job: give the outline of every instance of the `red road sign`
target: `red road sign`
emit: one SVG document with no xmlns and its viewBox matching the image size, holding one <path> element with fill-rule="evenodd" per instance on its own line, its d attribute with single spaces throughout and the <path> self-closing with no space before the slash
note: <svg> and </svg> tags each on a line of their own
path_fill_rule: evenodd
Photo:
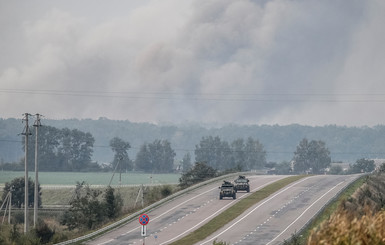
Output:
<svg viewBox="0 0 385 245">
<path fill-rule="evenodd" d="M 139 217 L 139 223 L 142 225 L 147 225 L 149 222 L 149 218 L 147 214 L 141 214 Z"/>
</svg>

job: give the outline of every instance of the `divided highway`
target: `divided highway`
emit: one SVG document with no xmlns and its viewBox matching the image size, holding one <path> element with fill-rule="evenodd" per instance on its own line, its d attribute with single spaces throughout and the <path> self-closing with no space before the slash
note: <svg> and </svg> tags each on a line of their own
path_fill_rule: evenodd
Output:
<svg viewBox="0 0 385 245">
<path fill-rule="evenodd" d="M 284 188 L 258 203 L 236 219 L 211 236 L 197 244 L 211 244 L 214 239 L 225 241 L 231 244 L 278 244 L 290 237 L 292 233 L 299 230 L 321 208 L 342 189 L 359 176 L 333 176 L 323 175 L 321 176 L 313 176 L 302 179 Z M 155 244 L 159 245 L 168 244 L 181 238 L 206 223 L 218 214 L 249 194 L 245 192 L 237 192 L 237 200 L 229 199 L 219 200 L 219 187 L 222 182 L 216 182 L 191 191 L 147 213 L 150 219 L 147 229 L 146 245 Z M 140 222 L 135 219 L 125 225 L 91 241 L 86 242 L 86 244 L 97 245 L 143 244 Z M 287 176 L 258 175 L 249 177 L 250 181 L 251 193 Z"/>
</svg>

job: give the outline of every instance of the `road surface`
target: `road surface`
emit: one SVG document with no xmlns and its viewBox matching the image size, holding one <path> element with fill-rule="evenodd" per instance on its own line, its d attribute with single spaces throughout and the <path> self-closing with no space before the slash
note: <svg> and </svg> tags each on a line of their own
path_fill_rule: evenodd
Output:
<svg viewBox="0 0 385 245">
<path fill-rule="evenodd" d="M 237 192 L 237 199 L 227 198 L 219 201 L 219 191 L 218 187 L 221 185 L 221 181 L 213 183 L 189 192 L 147 213 L 150 219 L 146 229 L 147 236 L 145 242 L 146 245 L 157 244 L 157 245 L 168 244 L 196 229 L 206 223 L 216 215 L 256 190 L 287 176 L 269 176 L 260 175 L 247 177 L 250 179 L 251 193 L 241 192 Z M 90 245 L 98 245 L 143 244 L 141 233 L 141 226 L 138 219 L 127 224 L 100 237 L 86 243 Z"/>
<path fill-rule="evenodd" d="M 357 175 L 351 176 L 339 176 L 321 175 L 304 178 L 276 192 L 252 207 L 232 222 L 228 224 L 217 232 L 198 244 L 212 244 L 214 239 L 232 244 L 280 244 L 286 239 L 290 238 L 293 233 L 301 229 L 307 221 L 313 217 L 322 207 L 342 189 L 358 177 Z M 145 244 L 165 245 L 177 240 L 206 223 L 224 210 L 250 194 L 245 192 L 237 192 L 237 200 L 229 199 L 219 200 L 219 187 L 222 182 L 217 182 L 189 192 L 147 213 L 151 220 L 146 228 L 146 235 Z M 143 244 L 139 220 L 133 220 L 127 224 L 104 235 L 86 243 L 90 245 L 100 245 Z M 251 193 L 287 176 L 260 175 L 248 177 L 250 181 Z"/>
<path fill-rule="evenodd" d="M 272 245 L 279 244 L 290 238 L 292 234 L 300 230 L 322 207 L 340 191 L 350 183 L 359 177 L 359 175 L 341 175 L 337 176 L 329 175 L 320 175 L 318 176 L 313 176 L 302 179 L 284 188 L 265 199 L 246 211 L 236 219 L 208 238 L 197 244 L 211 244 L 214 239 L 218 241 L 225 241 L 231 244 L 253 245 L 262 244 Z"/>
</svg>

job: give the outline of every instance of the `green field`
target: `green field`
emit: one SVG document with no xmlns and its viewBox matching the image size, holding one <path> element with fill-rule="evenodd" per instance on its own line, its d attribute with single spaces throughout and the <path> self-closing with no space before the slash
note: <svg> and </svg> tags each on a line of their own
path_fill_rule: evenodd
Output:
<svg viewBox="0 0 385 245">
<path fill-rule="evenodd" d="M 109 172 L 88 173 L 80 172 L 39 172 L 39 181 L 40 185 L 76 185 L 76 183 L 84 181 L 90 185 L 108 185 L 112 177 L 113 173 Z M 130 172 L 126 173 L 121 173 L 121 185 L 150 184 L 174 184 L 178 183 L 179 178 L 181 174 L 157 174 L 139 173 Z M 0 171 L 0 185 L 4 185 L 5 183 L 10 181 L 15 178 L 24 176 L 24 171 Z M 115 173 L 111 185 L 119 185 L 120 173 Z M 29 172 L 29 176 L 33 181 L 35 178 L 35 172 Z"/>
</svg>

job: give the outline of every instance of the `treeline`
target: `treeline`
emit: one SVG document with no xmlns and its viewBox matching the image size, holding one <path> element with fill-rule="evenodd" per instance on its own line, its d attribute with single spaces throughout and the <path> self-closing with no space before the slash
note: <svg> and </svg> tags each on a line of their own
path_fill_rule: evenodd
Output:
<svg viewBox="0 0 385 245">
<path fill-rule="evenodd" d="M 194 156 L 195 147 L 202 138 L 210 135 L 220 137 L 223 141 L 231 142 L 240 138 L 245 139 L 251 138 L 256 139 L 265 147 L 267 162 L 277 162 L 290 161 L 298 143 L 304 138 L 321 140 L 329 147 L 332 161 L 352 162 L 362 158 L 370 159 L 377 158 L 385 158 L 385 134 L 385 125 L 380 125 L 373 127 L 351 127 L 331 125 L 319 127 L 304 126 L 295 124 L 286 126 L 274 125 L 227 125 L 223 126 L 213 125 L 184 124 L 180 125 L 158 125 L 147 123 L 137 123 L 101 118 L 97 120 L 86 119 L 54 120 L 42 119 L 42 126 L 52 126 L 58 128 L 76 129 L 85 132 L 90 132 L 95 139 L 92 160 L 100 163 L 105 162 L 110 162 L 114 155 L 109 146 L 109 141 L 116 136 L 129 143 L 131 147 L 127 154 L 131 159 L 135 158 L 142 145 L 160 139 L 169 141 L 175 152 L 175 159 L 179 161 L 189 152 L 193 161 L 195 161 Z M 20 119 L 0 119 L 0 163 L 19 161 L 23 154 L 21 143 L 22 138 L 20 134 L 24 126 Z"/>
<path fill-rule="evenodd" d="M 220 170 L 236 169 L 242 171 L 242 170 L 261 169 L 266 166 L 266 152 L 263 145 L 257 140 L 250 137 L 246 140 L 240 138 L 235 140 L 230 143 L 224 140 L 222 140 L 217 136 L 215 137 L 210 136 L 206 137 L 203 137 L 198 145 L 196 145 L 195 152 L 195 158 L 196 162 L 202 162 L 213 168 L 213 169 Z"/>
<path fill-rule="evenodd" d="M 67 129 L 69 128 L 60 129 L 50 126 L 40 127 L 38 134 L 38 155 L 39 169 L 43 171 L 74 171 L 99 169 L 99 165 L 92 161 L 93 146 L 95 141 L 94 137 L 90 134 L 76 129 Z M 35 141 L 34 134 L 29 136 L 28 147 L 28 166 L 30 170 L 34 170 L 35 150 Z M 3 163 L 0 165 L 3 170 L 24 170 L 24 157 L 19 162 L 13 163 Z M 25 136 L 23 137 L 20 146 L 24 151 Z"/>
<path fill-rule="evenodd" d="M 112 138 L 109 142 L 110 149 L 114 154 L 110 164 L 100 164 L 92 160 L 92 155 L 95 141 L 91 133 L 69 128 L 60 129 L 50 126 L 46 126 L 39 129 L 38 138 L 38 159 L 40 171 L 109 171 L 114 170 L 119 172 L 132 170 L 156 173 L 167 173 L 172 172 L 176 169 L 186 171 L 191 168 L 192 164 L 190 153 L 186 153 L 181 163 L 174 164 L 176 153 L 168 140 L 155 140 L 151 143 L 146 143 L 142 145 L 136 155 L 135 160 L 131 160 L 128 153 L 131 147 L 130 143 L 118 137 Z M 266 163 L 266 153 L 262 144 L 258 141 L 250 137 L 246 140 L 242 139 L 238 139 L 230 143 L 217 137 L 208 136 L 210 137 L 203 137 L 196 147 L 194 156 L 197 161 L 203 162 L 214 169 L 220 171 L 231 169 L 243 170 L 258 169 L 265 167 Z M 35 141 L 33 136 L 28 145 L 28 165 L 30 170 L 33 170 L 35 155 Z M 23 160 L 16 163 L 2 163 L 0 166 L 3 170 L 24 170 L 24 158 Z"/>
</svg>

